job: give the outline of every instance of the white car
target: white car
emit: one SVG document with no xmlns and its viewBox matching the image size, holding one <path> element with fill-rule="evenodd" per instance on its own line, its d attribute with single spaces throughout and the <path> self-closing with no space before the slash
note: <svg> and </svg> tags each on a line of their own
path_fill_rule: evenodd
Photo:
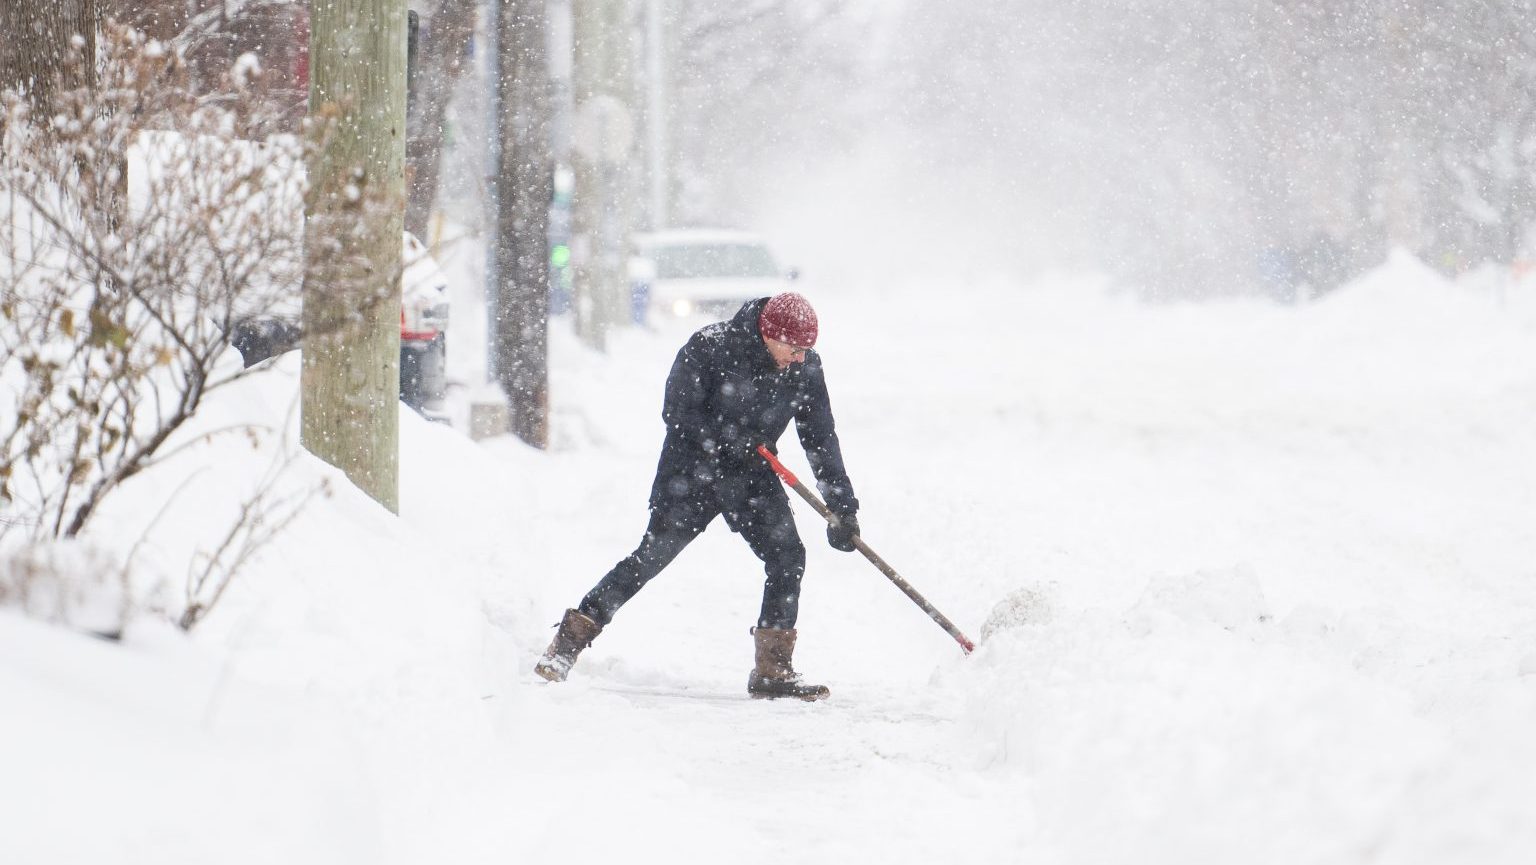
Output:
<svg viewBox="0 0 1536 865">
<path fill-rule="evenodd" d="M 680 229 L 635 235 L 636 253 L 629 266 L 637 321 L 649 316 L 652 320 L 700 315 L 727 317 L 747 300 L 782 293 L 798 274 L 782 269 L 766 243 L 760 236 L 744 231 L 717 229 Z"/>
</svg>

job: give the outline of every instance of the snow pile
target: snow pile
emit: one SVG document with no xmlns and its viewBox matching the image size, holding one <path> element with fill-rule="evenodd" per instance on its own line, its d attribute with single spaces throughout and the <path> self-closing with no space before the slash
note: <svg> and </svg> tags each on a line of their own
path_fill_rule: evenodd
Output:
<svg viewBox="0 0 1536 865">
<path fill-rule="evenodd" d="M 0 604 L 15 607 L 34 619 L 69 625 L 90 632 L 110 636 L 119 632 L 128 600 L 124 594 L 118 555 L 85 541 L 73 540 L 20 548 L 0 555 Z"/>
<path fill-rule="evenodd" d="M 1072 851 L 1071 861 L 1120 862 L 1168 861 L 1325 862 L 1374 856 L 1393 862 L 1521 862 L 1536 848 L 1536 829 L 1522 816 L 1536 790 L 1529 771 L 1536 747 L 1519 728 L 1536 718 L 1536 684 L 1505 652 L 1503 669 L 1453 681 L 1460 639 L 1413 629 L 1370 612 L 1342 615 L 1307 606 L 1276 624 L 1254 616 L 1257 585 L 1240 577 L 1212 572 L 1153 587 L 1133 608 L 1116 614 L 1098 609 L 998 633 L 948 682 L 968 701 L 962 735 L 987 744 L 978 757 L 985 768 L 1015 776 L 1029 793 L 1027 810 L 1043 829 L 1043 848 Z M 1404 667 L 1433 670 L 1404 676 Z"/>
<path fill-rule="evenodd" d="M 994 635 L 1004 630 L 1028 624 L 1045 624 L 1052 620 L 1052 587 L 1048 585 L 1037 585 L 1017 589 L 995 605 L 979 629 L 980 640 L 984 643 Z"/>
<path fill-rule="evenodd" d="M 947 665 L 937 682 L 966 707 L 956 736 L 975 745 L 978 767 L 1013 778 L 1027 795 L 1019 808 L 1047 859 L 1101 862 L 1524 862 L 1536 851 L 1536 827 L 1525 816 L 1536 797 L 1535 681 L 1529 663 L 1536 623 L 1529 521 L 1536 460 L 1525 432 L 1535 421 L 1532 298 L 1514 293 L 1500 305 L 1401 256 L 1314 305 L 1288 310 L 1236 303 L 1140 310 L 1110 309 L 1089 327 L 1119 334 L 1038 352 L 1044 380 L 1088 370 L 1089 388 L 1027 389 L 1046 404 L 1030 445 L 1051 452 L 1015 474 L 1052 487 L 1042 496 L 1022 486 L 1016 511 L 1038 545 L 1009 566 L 1057 584 L 1050 616 L 1014 615 L 1005 601 L 982 628 L 993 631 L 970 661 Z"/>
<path fill-rule="evenodd" d="M 965 733 L 992 744 L 986 759 L 1026 779 L 1046 848 L 1070 849 L 1076 862 L 1186 861 L 1298 862 L 1347 860 L 1373 847 L 1421 773 L 1444 755 L 1427 722 L 1415 718 L 1409 697 L 1313 653 L 1264 619 L 1258 585 L 1240 575 L 1209 573 L 1152 586 L 1134 608 L 1117 615 L 1098 610 L 997 634 L 980 650 L 966 676 L 970 720 Z"/>
<path fill-rule="evenodd" d="M 460 436 L 401 407 L 403 518 L 391 516 L 320 461 L 296 449 L 297 354 L 288 354 L 271 374 L 242 380 L 212 402 L 185 436 L 186 451 L 111 502 L 93 530 L 93 543 L 122 557 L 132 550 L 129 585 L 139 610 L 120 643 L 101 642 L 19 618 L 17 611 L 0 609 L 1 653 L 18 660 L 0 673 L 0 689 L 17 708 L 0 716 L 7 768 L 0 799 L 16 827 L 0 845 L 5 861 L 236 862 L 425 861 L 445 852 L 461 860 L 486 856 L 487 835 L 469 830 L 497 800 L 481 791 L 505 771 L 482 701 L 514 649 L 486 619 L 482 571 L 467 553 L 450 567 L 437 527 L 451 518 L 479 527 L 464 504 L 506 478 Z M 329 486 L 281 536 L 252 559 L 190 640 L 154 614 L 178 615 L 193 568 L 220 543 L 238 503 L 290 451 L 297 454 L 279 481 L 279 492 Z M 255 439 L 206 433 L 247 422 L 266 430 Z M 457 827 L 466 841 L 442 842 Z"/>
</svg>

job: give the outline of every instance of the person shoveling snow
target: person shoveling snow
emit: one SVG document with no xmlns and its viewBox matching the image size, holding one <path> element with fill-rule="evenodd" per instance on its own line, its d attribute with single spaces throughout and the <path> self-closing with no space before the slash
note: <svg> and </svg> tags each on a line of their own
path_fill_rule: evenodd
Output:
<svg viewBox="0 0 1536 865">
<path fill-rule="evenodd" d="M 730 320 L 709 325 L 696 332 L 679 352 L 666 382 L 663 413 L 667 431 L 649 502 L 651 519 L 637 549 L 611 569 L 576 607 L 566 611 L 553 640 L 534 671 L 549 682 L 563 682 L 578 656 L 609 624 L 616 612 L 721 514 L 732 531 L 741 534 L 764 565 L 766 576 L 761 613 L 753 629 L 757 661 L 747 683 L 752 697 L 816 700 L 830 696 L 828 687 L 805 683 L 793 667 L 800 584 L 807 559 L 786 495 L 769 463 L 756 452 L 761 445 L 772 450 L 792 419 L 830 513 L 827 540 L 837 550 L 852 552 L 860 530 L 856 515 L 859 504 L 845 470 L 819 355 L 812 350 L 818 335 L 817 315 L 804 296 L 788 292 L 747 302 Z"/>
</svg>

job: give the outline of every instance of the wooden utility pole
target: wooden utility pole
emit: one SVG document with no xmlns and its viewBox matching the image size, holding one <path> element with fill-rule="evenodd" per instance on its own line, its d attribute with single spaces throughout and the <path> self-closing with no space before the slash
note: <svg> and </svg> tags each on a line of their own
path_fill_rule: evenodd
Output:
<svg viewBox="0 0 1536 865">
<path fill-rule="evenodd" d="M 548 219 L 553 190 L 553 162 L 550 139 L 551 89 L 548 61 L 548 12 L 546 0 L 501 0 L 496 24 L 500 74 L 498 78 L 498 117 L 496 251 L 497 283 L 493 326 L 496 376 L 509 402 L 509 430 L 527 443 L 541 448 L 548 447 L 548 366 L 549 260 Z"/>
<path fill-rule="evenodd" d="M 399 336 L 404 186 L 407 9 L 405 0 L 310 0 L 309 111 L 314 125 L 330 124 L 330 131 L 308 164 L 309 193 L 306 202 L 303 363 L 301 383 L 301 441 L 305 448 L 340 469 L 363 490 L 392 511 L 398 511 Z"/>
<path fill-rule="evenodd" d="M 628 0 L 583 0 L 574 5 L 573 93 L 575 105 L 572 140 L 575 189 L 572 205 L 572 259 L 574 267 L 574 306 L 578 334 L 589 346 L 605 349 L 607 330 L 629 321 L 627 265 L 633 176 L 631 169 L 634 133 L 631 8 Z"/>
</svg>

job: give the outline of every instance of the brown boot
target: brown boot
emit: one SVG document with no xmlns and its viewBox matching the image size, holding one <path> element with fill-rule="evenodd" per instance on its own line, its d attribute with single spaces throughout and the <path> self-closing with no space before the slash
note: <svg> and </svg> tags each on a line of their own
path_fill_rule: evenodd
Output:
<svg viewBox="0 0 1536 865">
<path fill-rule="evenodd" d="M 597 621 L 575 609 L 567 609 L 552 642 L 534 669 L 538 675 L 551 682 L 564 682 L 578 655 L 602 632 L 602 627 Z"/>
<path fill-rule="evenodd" d="M 828 698 L 831 692 L 826 686 L 805 684 L 793 669 L 792 659 L 797 633 L 795 629 L 778 629 L 758 627 L 753 629 L 756 651 L 756 665 L 748 680 L 748 692 L 754 698 L 768 698 L 791 697 L 808 701 Z"/>
</svg>

